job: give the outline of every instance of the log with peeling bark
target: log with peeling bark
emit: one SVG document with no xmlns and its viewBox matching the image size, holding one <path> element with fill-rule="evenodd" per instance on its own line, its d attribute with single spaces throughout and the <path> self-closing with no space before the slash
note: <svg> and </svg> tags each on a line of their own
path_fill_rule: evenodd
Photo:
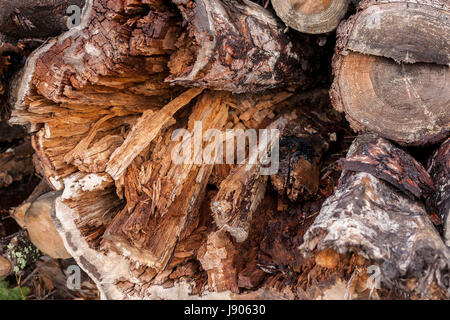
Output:
<svg viewBox="0 0 450 320">
<path fill-rule="evenodd" d="M 398 188 L 398 183 L 389 179 L 382 180 L 371 174 L 371 168 L 365 170 L 359 167 L 358 171 L 344 170 L 338 187 L 333 195 L 327 199 L 314 223 L 305 235 L 301 250 L 307 255 L 317 251 L 331 249 L 341 254 L 355 252 L 368 258 L 381 272 L 381 284 L 390 288 L 395 287 L 406 296 L 425 298 L 433 296 L 448 297 L 450 293 L 450 285 L 448 277 L 450 256 L 450 250 L 444 243 L 428 217 L 424 204 L 420 201 L 412 198 Z M 362 135 L 356 139 L 351 147 L 347 158 L 353 159 L 361 149 L 375 150 L 377 143 L 373 136 Z M 408 279 L 412 281 L 411 286 L 405 287 L 399 283 Z M 388 158 L 386 165 L 394 160 Z M 364 147 L 367 143 L 374 145 Z M 395 148 L 392 144 L 390 148 Z"/>
<path fill-rule="evenodd" d="M 0 118 L 4 117 L 7 118 L 9 109 L 7 101 L 10 88 L 10 82 L 13 75 L 22 64 L 21 59 L 29 54 L 34 49 L 46 41 L 49 37 L 56 36 L 68 30 L 68 19 L 70 18 L 67 12 L 68 6 L 67 1 L 61 0 L 33 0 L 29 1 L 11 0 L 0 2 Z M 74 0 L 69 4 L 82 8 L 84 4 L 85 0 Z"/>
<path fill-rule="evenodd" d="M 450 91 L 450 44 L 448 36 L 450 29 L 449 19 L 450 9 L 447 1 L 435 0 L 412 1 L 408 0 L 396 1 L 385 0 L 381 1 L 364 0 L 360 4 L 358 12 L 339 26 L 336 52 L 333 63 L 334 81 L 331 92 L 334 108 L 345 113 L 353 128 L 358 131 L 372 131 L 404 145 L 424 145 L 441 141 L 447 137 L 450 131 L 450 112 L 448 106 Z"/>
<path fill-rule="evenodd" d="M 450 137 L 439 147 L 431 158 L 428 170 L 435 182 L 436 189 L 433 199 L 435 202 L 437 210 L 444 224 L 444 239 L 447 246 L 450 246 L 450 180 Z"/>
<path fill-rule="evenodd" d="M 185 86 L 191 86 L 236 92 L 260 91 L 288 84 L 305 84 L 311 79 L 308 72 L 311 68 L 308 59 L 309 47 L 304 43 L 298 43 L 292 42 L 287 34 L 283 32 L 283 27 L 269 11 L 248 0 L 174 0 L 188 26 L 187 30 L 181 34 L 176 44 L 178 49 L 172 56 L 169 65 L 171 74 L 167 81 Z"/>
<path fill-rule="evenodd" d="M 340 22 L 344 17 L 347 11 L 350 0 L 293 0 L 289 1 L 283 0 L 271 0 L 272 4 L 277 14 L 286 24 L 288 26 L 298 31 L 306 33 L 317 34 L 326 33 L 335 30 Z"/>
<path fill-rule="evenodd" d="M 8 186 L 15 182 L 22 180 L 25 177 L 33 175 L 35 170 L 33 164 L 32 158 L 33 150 L 29 140 L 26 140 L 21 144 L 16 147 L 7 150 L 3 153 L 0 154 L 0 189 Z"/>
<path fill-rule="evenodd" d="M 403 150 L 395 146 L 387 140 L 380 137 L 375 134 L 366 134 L 359 137 L 351 151 L 352 155 L 345 158 L 342 162 L 342 168 L 346 170 L 369 173 L 382 180 L 384 180 L 395 186 L 406 194 L 419 199 L 425 200 L 431 197 L 435 193 L 436 189 L 433 181 L 423 166 L 409 154 Z"/>
</svg>

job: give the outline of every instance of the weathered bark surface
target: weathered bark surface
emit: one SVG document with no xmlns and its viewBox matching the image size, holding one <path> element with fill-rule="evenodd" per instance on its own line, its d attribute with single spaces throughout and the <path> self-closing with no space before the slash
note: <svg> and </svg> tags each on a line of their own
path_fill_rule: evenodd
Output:
<svg viewBox="0 0 450 320">
<path fill-rule="evenodd" d="M 447 245 L 450 246 L 450 178 L 450 139 L 447 139 L 435 153 L 431 159 L 428 171 L 434 180 L 437 189 L 432 200 L 434 200 L 440 216 L 444 224 L 444 239 Z"/>
<path fill-rule="evenodd" d="M 188 25 L 187 29 L 178 40 L 178 51 L 172 55 L 169 65 L 171 72 L 168 82 L 176 84 L 237 92 L 253 92 L 281 86 L 287 84 L 297 84 L 306 83 L 309 79 L 307 72 L 310 67 L 307 61 L 307 45 L 291 42 L 288 35 L 283 32 L 283 27 L 270 12 L 254 3 L 247 0 L 174 0 Z"/>
<path fill-rule="evenodd" d="M 450 113 L 448 107 L 450 95 L 449 65 L 450 45 L 445 35 L 450 32 L 449 17 L 450 13 L 448 5 L 440 1 L 370 1 L 361 2 L 359 12 L 339 27 L 337 47 L 333 63 L 333 69 L 335 77 L 331 93 L 334 107 L 341 112 L 345 112 L 352 127 L 358 131 L 372 131 L 405 145 L 424 145 L 440 141 L 448 136 L 450 129 Z M 407 21 L 422 21 L 413 24 Z"/>
<path fill-rule="evenodd" d="M 247 163 L 236 167 L 225 180 L 223 180 L 219 187 L 219 191 L 212 203 L 211 209 L 214 214 L 215 222 L 219 228 L 229 232 L 238 242 L 242 242 L 247 239 L 253 213 L 255 212 L 264 196 L 268 179 L 268 174 L 263 173 L 263 165 L 260 160 L 269 153 L 280 146 L 275 145 L 279 142 L 279 131 L 278 134 L 271 134 L 267 137 L 267 141 L 256 149 L 250 150 Z M 280 117 L 265 129 L 270 130 L 275 130 L 282 131 L 285 127 L 288 121 L 286 118 Z"/>
<path fill-rule="evenodd" d="M 441 239 L 427 215 L 424 205 L 420 201 L 412 199 L 388 183 L 377 178 L 366 172 L 344 171 L 340 180 L 340 184 L 335 192 L 324 204 L 317 219 L 305 235 L 301 250 L 307 254 L 315 250 L 332 249 L 341 254 L 348 252 L 354 252 L 368 258 L 381 268 L 382 284 L 390 288 L 395 287 L 406 295 L 415 294 L 420 297 L 427 297 L 433 283 L 439 285 L 445 298 L 450 295 L 449 270 L 450 252 Z M 413 289 L 403 287 L 399 284 L 404 279 L 414 279 Z M 348 157 L 353 157 L 360 141 L 358 137 L 349 152 Z"/>
<path fill-rule="evenodd" d="M 33 38 L 44 39 L 48 37 L 55 36 L 67 30 L 67 22 L 69 15 L 65 12 L 70 5 L 75 5 L 81 8 L 84 6 L 84 0 L 74 0 L 69 3 L 63 0 L 9 0 L 0 2 L 0 33 L 7 37 L 18 40 L 19 39 Z"/>
<path fill-rule="evenodd" d="M 419 199 L 426 200 L 434 194 L 436 189 L 433 181 L 423 166 L 410 155 L 386 140 L 374 134 L 366 134 L 360 136 L 354 144 L 351 150 L 352 155 L 343 160 L 341 164 L 344 170 L 369 173 L 378 178 L 386 181 L 398 188 L 406 194 Z"/>
<path fill-rule="evenodd" d="M 53 189 L 61 191 L 48 198 L 33 198 L 16 212 L 23 215 L 23 227 L 32 222 L 27 216 L 31 209 L 47 209 L 67 251 L 97 284 L 103 299 L 279 299 L 376 298 L 386 292 L 369 286 L 367 268 L 391 253 L 386 263 L 405 263 L 384 269 L 398 272 L 387 277 L 398 286 L 405 277 L 421 283 L 425 276 L 432 275 L 439 292 L 448 288 L 446 254 L 418 197 L 427 198 L 434 186 L 429 177 L 415 160 L 384 142 L 369 149 L 355 149 L 372 156 L 373 163 L 366 169 L 390 183 L 366 173 L 346 172 L 335 195 L 348 210 L 335 209 L 336 216 L 321 219 L 329 204 L 325 205 L 316 222 L 320 226 L 348 216 L 365 228 L 353 238 L 352 246 L 361 248 L 356 254 L 343 245 L 343 253 L 332 246 L 311 243 L 308 230 L 313 224 L 325 199 L 331 195 L 340 172 L 336 160 L 342 157 L 342 151 L 351 135 L 343 126 L 340 115 L 327 102 L 315 101 L 329 90 L 305 93 L 298 90 L 298 85 L 308 81 L 308 46 L 291 42 L 283 27 L 269 12 L 246 0 L 176 0 L 171 3 L 158 0 L 86 0 L 81 25 L 47 42 L 30 56 L 24 69 L 12 85 L 11 101 L 15 104 L 11 122 L 25 125 L 32 137 L 37 170 Z M 209 129 L 271 129 L 271 124 L 284 129 L 280 157 L 280 171 L 271 177 L 261 174 L 262 163 L 247 165 L 249 159 L 260 158 L 267 150 L 245 150 L 246 164 L 214 163 L 221 155 L 215 141 L 196 141 L 196 131 L 201 137 Z M 346 169 L 359 170 L 361 159 L 352 153 L 347 164 L 357 166 Z M 298 249 L 305 241 L 313 256 L 305 257 Z M 376 241 L 387 237 L 395 246 L 392 250 Z M 193 152 L 188 156 L 181 147 L 194 144 Z M 398 164 L 394 167 L 383 159 L 389 155 Z M 415 291 L 424 294 L 428 283 Z M 366 218 L 357 220 L 358 212 L 363 212 Z M 181 154 L 187 162 L 174 161 Z M 413 246 L 402 248 L 405 242 Z"/>
<path fill-rule="evenodd" d="M 279 0 L 271 0 L 272 4 L 278 16 L 290 27 L 298 31 L 306 33 L 317 34 L 329 32 L 337 28 L 338 25 L 345 15 L 350 1 L 346 0 L 295 0 L 291 1 Z"/>
</svg>

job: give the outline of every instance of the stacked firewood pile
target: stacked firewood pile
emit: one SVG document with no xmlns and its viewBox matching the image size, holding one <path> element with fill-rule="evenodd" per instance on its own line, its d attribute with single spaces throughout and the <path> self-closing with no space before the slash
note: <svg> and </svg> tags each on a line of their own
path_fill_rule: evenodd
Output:
<svg viewBox="0 0 450 320">
<path fill-rule="evenodd" d="M 0 161 L 0 188 L 21 180 L 31 161 L 43 181 L 28 199 L 11 213 L 19 224 L 27 230 L 31 240 L 42 252 L 59 259 L 72 257 L 96 284 L 104 299 L 192 299 L 196 298 L 269 299 L 387 299 L 391 298 L 436 299 L 450 298 L 450 139 L 450 6 L 447 0 L 308 0 L 304 1 L 192 0 L 88 0 L 69 3 L 83 8 L 78 23 L 67 30 L 67 1 L 32 0 L 26 3 L 12 0 L 0 2 L 0 97 L 10 124 L 26 127 L 32 149 L 23 146 L 3 151 Z M 233 132 L 245 140 L 246 133 L 266 129 L 280 132 L 258 148 L 244 147 L 244 161 L 234 161 L 240 150 L 226 141 L 210 144 L 212 138 L 196 140 L 196 131 L 203 137 L 213 130 Z M 181 142 L 194 146 L 190 161 L 173 161 Z M 3 250 L 6 274 L 13 272 L 14 264 L 5 246 Z M 271 155 L 278 169 L 267 175 L 267 162 L 254 160 Z M 212 144 L 213 161 L 203 161 Z M 219 161 L 222 153 L 232 154 L 231 161 Z M 185 140 L 185 133 L 194 133 L 194 138 Z M 280 147 L 275 161 L 273 145 Z"/>
</svg>

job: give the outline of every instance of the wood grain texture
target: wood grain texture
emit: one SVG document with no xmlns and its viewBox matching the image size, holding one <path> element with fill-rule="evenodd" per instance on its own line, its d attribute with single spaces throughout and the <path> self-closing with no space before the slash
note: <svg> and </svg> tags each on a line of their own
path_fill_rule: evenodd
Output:
<svg viewBox="0 0 450 320">
<path fill-rule="evenodd" d="M 357 13 L 339 27 L 336 51 L 333 61 L 334 82 L 330 91 L 334 107 L 338 110 L 346 113 L 348 120 L 356 131 L 372 131 L 404 145 L 425 145 L 441 141 L 446 138 L 450 130 L 450 115 L 448 106 L 450 99 L 449 61 L 450 47 L 445 35 L 449 33 L 449 5 L 439 0 L 415 1 L 367 1 L 361 2 Z"/>
<path fill-rule="evenodd" d="M 271 0 L 272 4 L 277 14 L 286 24 L 288 26 L 298 31 L 313 34 L 318 34 L 330 32 L 336 29 L 338 25 L 345 15 L 350 1 L 346 0 Z"/>
</svg>

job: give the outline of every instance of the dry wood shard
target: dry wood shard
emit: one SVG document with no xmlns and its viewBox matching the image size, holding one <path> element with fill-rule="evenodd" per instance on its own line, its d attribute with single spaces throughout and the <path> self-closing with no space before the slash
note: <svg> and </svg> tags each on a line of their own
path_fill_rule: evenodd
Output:
<svg viewBox="0 0 450 320">
<path fill-rule="evenodd" d="M 124 210 L 117 216 L 109 227 L 104 237 L 121 250 L 131 252 L 131 257 L 135 260 L 150 266 L 159 271 L 165 268 L 172 255 L 178 241 L 183 238 L 183 234 L 192 232 L 190 224 L 195 223 L 196 206 L 200 204 L 206 185 L 212 170 L 212 164 L 174 164 L 171 153 L 179 142 L 173 141 L 167 145 L 159 170 L 153 167 L 150 171 L 153 175 L 144 186 L 149 190 L 150 199 L 141 202 L 137 199 L 127 199 L 128 210 Z M 220 98 L 221 93 L 205 93 L 194 108 L 188 124 L 188 131 L 194 131 L 194 121 L 201 121 L 204 131 L 212 128 L 221 129 L 225 124 L 229 111 Z M 131 178 L 132 170 L 130 168 L 127 178 Z M 195 150 L 194 160 L 200 156 Z M 144 191 L 144 197 L 149 197 Z M 190 139 L 187 143 L 194 143 Z M 144 163 L 145 166 L 150 164 Z"/>
<path fill-rule="evenodd" d="M 254 149 L 250 152 L 248 162 L 235 168 L 225 180 L 221 183 L 218 193 L 212 203 L 211 209 L 214 214 L 215 221 L 218 227 L 227 231 L 239 242 L 243 241 L 248 237 L 248 233 L 253 214 L 257 208 L 265 193 L 268 175 L 262 174 L 263 165 L 260 160 L 278 143 L 279 135 L 273 135 L 270 136 L 266 144 L 259 145 L 258 149 Z M 276 129 L 280 131 L 286 126 L 288 119 L 281 117 L 268 126 L 266 130 L 272 130 Z"/>
</svg>

